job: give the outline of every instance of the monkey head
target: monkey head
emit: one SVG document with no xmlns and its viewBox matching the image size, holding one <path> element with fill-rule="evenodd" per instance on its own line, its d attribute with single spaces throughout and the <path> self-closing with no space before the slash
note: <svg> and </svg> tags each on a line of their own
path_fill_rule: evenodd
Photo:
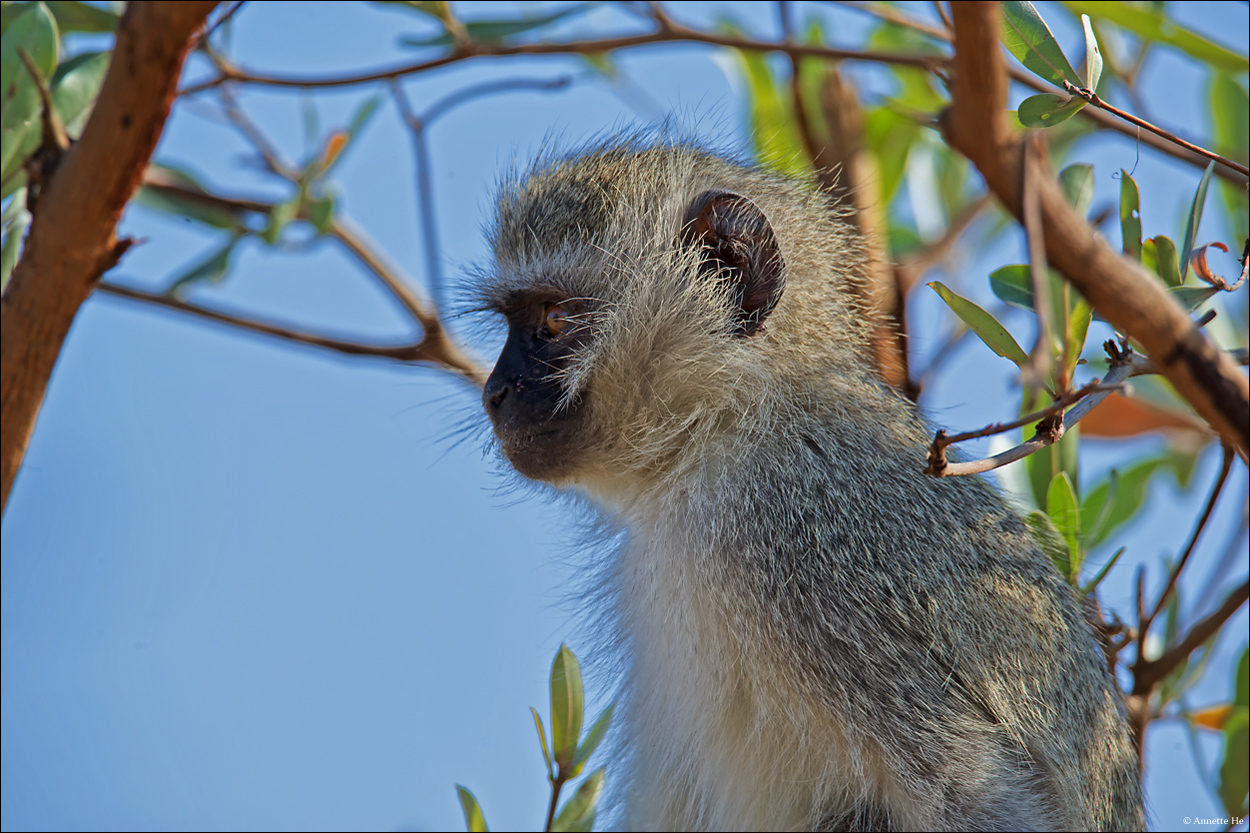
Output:
<svg viewBox="0 0 1250 833">
<path fill-rule="evenodd" d="M 771 352 L 794 349 L 795 330 L 786 297 L 795 290 L 792 263 L 826 258 L 830 241 L 846 241 L 845 228 L 832 226 L 827 206 L 799 187 L 692 147 L 616 145 L 564 160 L 541 162 L 527 176 L 504 183 L 492 240 L 496 266 L 483 291 L 482 305 L 502 315 L 508 326 L 507 340 L 483 393 L 483 402 L 505 455 L 523 476 L 557 484 L 578 484 L 604 497 L 627 486 L 636 494 L 638 481 L 660 477 L 694 453 L 705 456 L 710 450 L 700 438 L 725 434 L 727 418 L 767 423 L 768 386 L 785 382 L 769 374 Z M 784 224 L 798 214 L 817 217 L 828 241 L 820 243 L 785 233 Z"/>
</svg>

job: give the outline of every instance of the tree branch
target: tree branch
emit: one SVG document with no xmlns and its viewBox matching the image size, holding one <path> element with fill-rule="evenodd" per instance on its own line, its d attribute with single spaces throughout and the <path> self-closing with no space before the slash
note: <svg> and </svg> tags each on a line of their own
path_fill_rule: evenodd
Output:
<svg viewBox="0 0 1250 833">
<path fill-rule="evenodd" d="M 696 42 L 739 49 L 751 52 L 782 52 L 795 57 L 809 56 L 840 60 L 855 60 L 912 66 L 928 69 L 945 64 L 946 59 L 941 56 L 845 49 L 809 44 L 782 44 L 704 32 L 670 23 L 657 31 L 648 34 L 566 43 L 533 43 L 514 45 L 467 44 L 437 58 L 359 74 L 334 77 L 304 77 L 267 75 L 244 70 L 222 63 L 217 77 L 184 89 L 180 94 L 189 95 L 233 81 L 264 85 L 314 88 L 345 86 L 391 79 L 480 57 L 499 57 L 516 55 L 594 54 L 647 45 L 680 42 Z"/>
<path fill-rule="evenodd" d="M 1138 265 L 1114 252 L 1068 204 L 1057 183 L 1049 175 L 1037 183 L 1047 257 L 1111 324 L 1144 346 L 1161 373 L 1244 460 L 1247 456 L 1250 431 L 1250 384 L 1229 357 L 1214 346 L 1161 284 Z M 990 2 L 954 4 L 955 40 L 953 102 L 940 121 L 949 144 L 977 165 L 988 186 L 1018 219 L 1021 215 L 1020 169 L 1023 150 L 1022 136 L 1013 133 L 1005 121 L 1007 78 L 997 39 L 998 7 Z"/>
<path fill-rule="evenodd" d="M 179 3 L 134 2 L 128 6 L 118 26 L 114 54 L 93 111 L 80 140 L 67 150 L 51 180 L 44 184 L 23 252 L 4 295 L 0 314 L 0 505 L 6 505 L 61 346 L 78 310 L 102 274 L 115 264 L 130 244 L 115 237 L 115 227 L 123 209 L 137 187 L 169 113 L 179 75 L 193 36 L 216 3 L 199 0 Z"/>
</svg>

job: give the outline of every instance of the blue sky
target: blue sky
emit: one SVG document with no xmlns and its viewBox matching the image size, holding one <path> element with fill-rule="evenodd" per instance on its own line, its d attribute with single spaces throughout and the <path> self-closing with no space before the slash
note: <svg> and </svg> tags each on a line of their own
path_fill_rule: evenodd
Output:
<svg viewBox="0 0 1250 833">
<path fill-rule="evenodd" d="M 453 783 L 475 790 L 494 829 L 537 828 L 548 798 L 528 706 L 547 709 L 546 673 L 559 643 L 585 644 L 568 590 L 595 549 L 585 545 L 584 514 L 573 502 L 521 484 L 490 456 L 476 391 L 440 372 L 298 348 L 98 294 L 83 307 L 62 354 L 3 523 L 2 768 L 4 829 L 241 829 L 463 829 Z M 724 53 L 692 45 L 655 47 L 621 57 L 622 84 L 588 79 L 584 64 L 569 57 L 470 61 L 405 82 L 417 110 L 456 90 L 497 77 L 578 78 L 560 92 L 523 92 L 478 99 L 448 113 L 428 129 L 441 249 L 452 288 L 487 256 L 482 233 L 498 176 L 542 151 L 674 114 L 693 134 L 733 151 L 748 144 L 738 76 Z M 195 301 L 360 339 L 395 341 L 411 334 L 406 318 L 344 252 L 324 241 L 294 253 L 246 242 L 227 283 L 195 289 Z M 397 37 L 425 31 L 414 14 L 365 4 L 246 4 L 233 25 L 231 55 L 241 66 L 274 72 L 330 74 L 411 59 Z M 333 177 L 347 214 L 418 284 L 425 279 L 408 138 L 388 98 Z M 245 143 L 216 120 L 209 102 L 178 104 L 156 158 L 189 168 L 222 192 L 278 198 L 283 188 L 254 169 Z M 1175 234 L 1198 179 L 1197 170 L 1113 138 L 1080 144 L 1076 156 L 1096 165 L 1096 207 L 1119 193 L 1112 172 L 1136 165 L 1146 234 Z M 969 340 L 935 381 L 925 404 L 933 420 L 965 429 L 1009 416 L 1012 406 L 1012 367 Z M 1209 451 L 1187 495 L 1161 482 L 1145 519 L 1119 541 L 1129 553 L 1106 587 L 1105 605 L 1128 611 L 1133 562 L 1155 565 L 1182 545 L 1219 462 Z M 108 279 L 154 289 L 202 259 L 222 241 L 193 224 L 132 205 L 121 230 L 142 240 Z M 1188 736 L 1176 723 L 1161 722 L 1148 737 L 1147 786 L 1156 828 L 1182 828 L 1181 816 L 1214 816 L 1216 804 L 1193 767 Z M 273 89 L 244 91 L 240 99 L 290 159 L 304 155 L 304 102 L 313 101 L 323 130 L 344 125 L 373 87 L 305 94 Z M 1151 117 L 1204 135 L 1204 79 L 1185 58 L 1160 50 L 1144 77 Z M 1244 51 L 1246 4 L 1185 3 L 1175 13 L 1214 39 Z M 1229 541 L 1248 486 L 1241 466 L 1198 555 L 1192 590 Z M 986 299 L 988 271 L 1023 258 L 1022 237 L 1009 233 L 1000 245 L 960 263 L 954 279 L 972 296 Z M 770 5 L 698 3 L 676 11 L 700 24 L 730 16 L 765 36 L 776 29 Z M 923 289 L 914 295 L 912 328 L 921 362 L 942 341 L 941 304 Z M 870 21 L 847 11 L 801 3 L 797 15 L 820 14 L 837 44 L 859 43 Z M 500 333 L 466 316 L 451 322 L 488 362 Z M 602 33 L 622 24 L 621 13 L 600 7 L 568 27 L 567 35 Z M 1139 445 L 1092 448 L 1086 476 L 1140 452 Z M 533 11 L 532 4 L 456 5 L 467 18 Z M 1080 36 L 1060 9 L 1042 7 L 1071 56 Z M 1246 643 L 1244 609 L 1216 656 L 1223 663 Z M 1200 239 L 1229 239 L 1213 194 Z M 1192 698 L 1204 706 L 1229 696 L 1223 671 Z M 857 67 L 855 77 L 869 89 L 880 89 L 880 76 Z M 1211 767 L 1218 748 L 1202 737 L 1203 766 Z M 1245 579 L 1244 558 L 1217 588 Z M 1031 336 L 1021 318 L 1010 319 L 1022 344 Z M 596 705 L 611 694 L 591 678 Z"/>
</svg>

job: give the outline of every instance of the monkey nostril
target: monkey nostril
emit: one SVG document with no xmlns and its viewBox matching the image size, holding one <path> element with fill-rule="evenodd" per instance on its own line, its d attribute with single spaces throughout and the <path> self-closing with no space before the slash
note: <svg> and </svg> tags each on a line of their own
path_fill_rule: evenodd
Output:
<svg viewBox="0 0 1250 833">
<path fill-rule="evenodd" d="M 487 406 L 493 409 L 497 409 L 506 398 L 509 386 L 505 384 L 500 386 L 493 391 L 487 391 Z"/>
</svg>

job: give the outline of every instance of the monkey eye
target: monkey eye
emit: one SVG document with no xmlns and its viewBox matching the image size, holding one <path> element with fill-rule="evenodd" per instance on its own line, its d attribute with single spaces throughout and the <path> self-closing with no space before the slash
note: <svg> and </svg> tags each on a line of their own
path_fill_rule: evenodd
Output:
<svg viewBox="0 0 1250 833">
<path fill-rule="evenodd" d="M 564 304 L 549 303 L 542 306 L 541 334 L 549 338 L 557 339 L 568 335 L 576 329 L 577 323 L 576 317 L 578 310 Z"/>
</svg>

